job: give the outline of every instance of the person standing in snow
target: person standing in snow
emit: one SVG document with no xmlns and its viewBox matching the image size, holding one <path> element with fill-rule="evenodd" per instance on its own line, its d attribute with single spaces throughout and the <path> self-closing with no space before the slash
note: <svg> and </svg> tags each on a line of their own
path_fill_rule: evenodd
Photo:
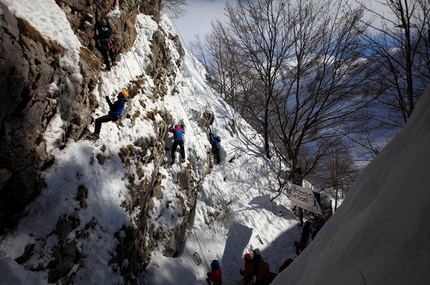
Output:
<svg viewBox="0 0 430 285">
<path fill-rule="evenodd" d="M 105 97 L 109 106 L 110 110 L 108 114 L 104 116 L 97 118 L 95 122 L 95 132 L 86 138 L 98 140 L 100 132 L 102 123 L 111 121 L 116 122 L 125 109 L 125 105 L 128 101 L 129 94 L 126 90 L 122 90 L 117 96 L 118 99 L 113 105 L 108 96 Z"/>
<path fill-rule="evenodd" d="M 253 255 L 252 260 L 254 263 L 254 274 L 252 275 L 256 275 L 259 273 L 257 272 L 260 264 L 263 260 L 260 250 L 257 248 L 253 250 Z"/>
<path fill-rule="evenodd" d="M 103 55 L 106 68 L 109 72 L 111 69 L 111 65 L 109 59 L 109 55 L 112 62 L 112 66 L 116 66 L 115 55 L 114 57 L 113 47 L 111 39 L 112 29 L 109 24 L 107 19 L 106 18 L 102 18 L 101 20 L 96 22 L 97 31 L 98 33 L 97 38 L 98 36 L 98 41 L 99 49 L 102 54 Z"/>
<path fill-rule="evenodd" d="M 180 152 L 182 160 L 182 162 L 185 162 L 185 154 L 183 137 L 185 133 L 185 130 L 177 124 L 174 127 L 169 129 L 169 132 L 172 132 L 174 136 L 174 140 L 171 152 L 171 157 L 172 159 L 171 163 L 172 165 L 175 161 L 175 153 L 178 146 L 180 146 Z"/>
<path fill-rule="evenodd" d="M 252 258 L 255 263 L 257 263 L 261 261 L 262 259 L 261 253 L 259 249 L 257 248 L 253 250 L 253 258 Z"/>
<path fill-rule="evenodd" d="M 269 265 L 263 258 L 259 249 L 257 247 L 253 252 L 254 272 L 255 278 L 256 276 L 256 280 L 254 284 L 263 285 L 268 284 L 270 283 L 269 278 Z"/>
<path fill-rule="evenodd" d="M 211 272 L 208 272 L 207 274 L 208 278 L 206 280 L 209 285 L 213 284 L 214 285 L 221 285 L 222 283 L 222 274 L 220 265 L 218 260 L 213 260 L 211 263 Z"/>
<path fill-rule="evenodd" d="M 240 275 L 244 277 L 243 278 L 241 281 L 239 281 L 238 285 L 252 285 L 252 281 L 254 274 L 254 262 L 252 259 L 251 254 L 247 253 L 244 256 L 245 263 L 244 270 L 240 269 Z"/>
<path fill-rule="evenodd" d="M 221 146 L 220 142 L 221 140 L 218 135 L 217 137 L 215 136 L 210 132 L 209 135 L 210 142 L 212 147 L 212 152 L 214 155 L 218 164 L 220 163 L 220 150 Z"/>
<path fill-rule="evenodd" d="M 321 215 L 319 215 L 316 222 L 312 224 L 312 239 L 313 241 L 317 234 L 324 225 L 325 224 L 325 220 L 323 216 Z"/>
<path fill-rule="evenodd" d="M 296 254 L 298 255 L 306 248 L 309 241 L 310 229 L 311 222 L 307 221 L 306 221 L 304 226 L 302 230 L 301 236 L 299 241 L 295 241 L 294 244 L 296 247 Z"/>
</svg>

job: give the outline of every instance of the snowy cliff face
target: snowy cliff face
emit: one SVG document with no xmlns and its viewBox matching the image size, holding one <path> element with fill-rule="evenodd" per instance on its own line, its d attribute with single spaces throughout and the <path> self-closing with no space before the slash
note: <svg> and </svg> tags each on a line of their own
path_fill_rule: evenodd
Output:
<svg viewBox="0 0 430 285">
<path fill-rule="evenodd" d="M 429 111 L 430 89 L 422 96 L 414 114 L 405 128 L 357 179 L 349 197 L 300 256 L 296 259 L 294 241 L 299 239 L 300 231 L 287 195 L 278 195 L 279 162 L 268 160 L 262 154 L 262 140 L 251 127 L 205 85 L 205 72 L 192 56 L 184 52 L 168 19 L 156 12 L 157 1 L 108 1 L 1 0 L 0 9 L 1 101 L 0 220 L 0 283 L 17 285 L 38 284 L 204 284 L 210 260 L 219 259 L 223 269 L 223 284 L 238 284 L 243 254 L 258 247 L 274 273 L 287 257 L 296 260 L 271 284 L 426 284 L 429 253 L 427 215 L 429 208 Z M 103 2 L 112 23 L 124 23 L 117 27 L 121 51 L 117 58 L 118 64 L 111 72 L 100 71 L 101 57 L 91 46 L 91 29 L 96 3 Z M 94 119 L 107 113 L 109 109 L 104 97 L 114 98 L 121 89 L 129 90 L 130 98 L 120 124 L 104 123 L 99 141 L 77 140 L 84 127 L 94 128 Z M 186 162 L 170 164 L 171 135 L 167 130 L 172 124 L 185 123 Z M 222 162 L 213 166 L 207 134 L 209 128 L 222 138 Z M 201 258 L 201 265 L 194 258 L 196 252 Z"/>
<path fill-rule="evenodd" d="M 25 19 L 17 18 L 10 12 L 7 6 L 0 4 L 1 18 L 0 46 L 2 57 L 0 64 L 1 75 L 0 79 L 1 97 L 1 134 L 0 138 L 2 146 L 0 154 L 0 186 L 1 192 L 0 217 L 1 231 L 14 226 L 16 222 L 15 215 L 19 214 L 30 201 L 39 194 L 44 185 L 43 181 L 39 177 L 40 171 L 52 163 L 53 157 L 47 152 L 43 134 L 54 115 L 58 106 L 64 106 L 62 114 L 66 120 L 70 122 L 70 134 L 75 124 L 83 124 L 89 117 L 91 110 L 88 105 L 88 94 L 86 101 L 81 95 L 82 90 L 87 82 L 80 84 L 74 84 L 77 92 L 70 94 L 74 99 L 73 104 L 67 104 L 67 96 L 61 96 L 61 89 L 54 93 L 50 89 L 51 83 L 55 81 L 59 86 L 65 86 L 64 78 L 67 78 L 67 71 L 62 71 L 59 62 L 65 51 L 63 47 L 45 38 Z M 60 80 L 54 79 L 62 73 L 65 73 Z M 78 109 L 83 111 L 78 113 L 72 110 Z"/>
<path fill-rule="evenodd" d="M 60 1 L 21 5 L 19 1 L 2 1 L 8 5 L 1 4 L 1 21 L 0 46 L 2 57 L 0 64 L 2 97 L 0 121 L 2 122 L 0 139 L 3 146 L 0 155 L 0 186 L 1 192 L 0 217 L 1 231 L 14 226 L 19 215 L 27 204 L 39 194 L 44 185 L 43 179 L 40 179 L 40 173 L 54 162 L 54 158 L 47 152 L 43 133 L 56 113 L 63 119 L 63 134 L 55 143 L 57 147 L 63 147 L 69 138 L 77 139 L 85 126 L 91 124 L 91 116 L 98 104 L 94 91 L 99 81 L 102 56 L 96 47 L 94 28 L 95 15 L 104 16 L 110 11 L 112 25 L 115 29 L 115 45 L 118 52 L 125 52 L 131 48 L 136 37 L 135 20 L 139 12 L 155 13 L 159 1 L 128 1 L 120 6 L 113 6 L 115 1 L 104 1 L 103 6 L 97 1 L 85 1 Z M 156 78 L 166 70 L 172 70 L 171 65 L 176 65 L 164 57 L 164 37 L 154 36 L 153 46 L 153 56 L 147 66 L 148 74 Z M 53 14 L 45 14 L 47 6 Z M 27 18 L 26 14 L 32 14 L 34 18 Z M 56 30 L 52 29 L 53 25 L 60 27 Z M 177 40 L 178 49 L 182 49 Z M 55 9 L 48 5 L 54 5 Z M 174 76 L 171 71 L 169 75 Z"/>
<path fill-rule="evenodd" d="M 413 114 L 403 129 L 363 171 L 356 180 L 342 205 L 330 219 L 312 243 L 272 284 L 276 285 L 287 284 L 318 284 L 322 285 L 341 284 L 359 285 L 364 284 L 428 284 L 428 274 L 430 249 L 428 219 L 430 195 L 429 187 L 430 181 L 429 171 L 430 157 L 430 113 L 428 107 L 430 103 L 430 85 L 421 97 Z"/>
<path fill-rule="evenodd" d="M 171 142 L 167 130 L 170 125 L 180 119 L 193 120 L 196 132 L 204 134 L 212 119 L 213 114 L 197 111 L 179 118 L 164 103 L 164 96 L 174 96 L 177 92 L 176 78 L 184 53 L 179 41 L 159 14 L 160 1 L 62 1 L 4 1 L 0 5 L 0 48 L 2 56 L 0 64 L 1 111 L 0 192 L 0 226 L 2 238 L 2 258 L 10 259 L 29 271 L 25 275 L 44 282 L 70 284 L 82 280 L 90 280 L 88 284 L 99 284 L 108 277 L 133 283 L 148 261 L 152 250 L 158 246 L 163 247 L 166 257 L 176 254 L 183 240 L 197 194 L 196 189 L 208 170 L 207 151 L 187 152 L 188 160 L 175 174 L 175 183 L 166 190 L 165 179 L 166 152 Z M 111 123 L 103 124 L 101 139 L 94 145 L 85 140 L 77 140 L 85 126 L 93 130 L 95 118 L 106 114 L 108 110 L 104 97 L 109 96 L 113 102 L 120 89 L 127 89 L 130 95 L 126 110 L 121 121 L 123 128 Z M 111 73 L 101 72 L 102 58 L 95 46 L 94 24 L 96 15 L 108 17 L 114 29 L 115 44 L 119 53 L 117 57 L 118 65 Z M 154 223 L 153 218 L 163 218 L 163 213 L 156 212 L 165 208 L 174 209 L 169 215 L 169 221 Z"/>
</svg>

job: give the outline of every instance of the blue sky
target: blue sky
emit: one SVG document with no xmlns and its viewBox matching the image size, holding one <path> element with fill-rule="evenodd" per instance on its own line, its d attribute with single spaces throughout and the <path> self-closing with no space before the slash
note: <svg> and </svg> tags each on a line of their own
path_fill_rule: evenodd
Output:
<svg viewBox="0 0 430 285">
<path fill-rule="evenodd" d="M 173 23 L 179 31 L 180 36 L 183 44 L 185 44 L 189 49 L 189 43 L 195 40 L 195 35 L 198 34 L 202 37 L 207 34 L 211 31 L 211 21 L 218 19 L 222 20 L 225 18 L 223 9 L 228 0 L 188 0 L 188 4 L 185 8 L 188 12 L 183 16 L 177 19 L 173 19 Z"/>
<path fill-rule="evenodd" d="M 183 44 L 189 49 L 191 41 L 194 41 L 197 34 L 202 38 L 211 31 L 211 21 L 217 19 L 224 20 L 225 18 L 223 8 L 227 2 L 235 2 L 235 0 L 188 0 L 188 5 L 184 8 L 189 12 L 179 18 L 171 20 L 178 31 L 180 37 Z M 384 11 L 384 6 L 372 0 L 362 0 L 369 8 L 372 7 L 381 13 L 387 15 Z M 354 0 L 349 1 L 354 4 Z"/>
</svg>

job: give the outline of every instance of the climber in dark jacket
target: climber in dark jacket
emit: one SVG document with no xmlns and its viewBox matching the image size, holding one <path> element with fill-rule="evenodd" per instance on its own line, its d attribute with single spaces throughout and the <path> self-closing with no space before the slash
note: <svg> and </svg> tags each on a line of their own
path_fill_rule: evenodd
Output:
<svg viewBox="0 0 430 285">
<path fill-rule="evenodd" d="M 296 254 L 298 255 L 307 247 L 309 240 L 311 221 L 306 221 L 304 226 L 302 230 L 301 236 L 299 241 L 295 241 L 294 244 L 296 247 Z"/>
<path fill-rule="evenodd" d="M 325 218 L 321 215 L 320 214 L 317 218 L 317 221 L 311 225 L 312 229 L 312 240 L 314 240 L 317 234 L 321 229 L 324 226 L 325 222 Z"/>
<path fill-rule="evenodd" d="M 179 144 L 180 148 L 180 152 L 182 160 L 183 163 L 185 160 L 185 154 L 183 137 L 186 131 L 177 124 L 176 124 L 174 128 L 170 128 L 169 131 L 170 133 L 171 131 L 174 135 L 174 140 L 171 152 L 172 161 L 170 162 L 173 164 L 175 160 L 175 153 L 178 146 Z"/>
<path fill-rule="evenodd" d="M 212 148 L 212 153 L 215 155 L 217 163 L 219 164 L 220 162 L 220 150 L 221 146 L 220 141 L 222 140 L 218 137 L 215 137 L 210 131 L 209 137 Z"/>
<path fill-rule="evenodd" d="M 114 103 L 111 102 L 108 96 L 105 97 L 110 108 L 109 114 L 106 115 L 101 117 L 97 118 L 95 122 L 95 130 L 93 134 L 89 136 L 88 137 L 88 138 L 93 139 L 98 139 L 101 128 L 102 123 L 111 121 L 116 122 L 121 114 L 122 114 L 125 108 L 125 104 L 126 102 L 127 104 L 129 95 L 127 91 L 123 90 L 118 94 L 117 98 L 118 98 L 116 102 Z"/>
<path fill-rule="evenodd" d="M 111 65 L 109 59 L 109 55 L 112 62 L 112 66 L 116 65 L 115 57 L 114 54 L 113 49 L 112 42 L 110 38 L 112 33 L 112 29 L 109 24 L 107 20 L 108 19 L 103 18 L 99 21 L 97 21 L 96 25 L 98 33 L 98 44 L 101 52 L 104 58 L 105 66 L 106 64 L 106 69 L 110 71 L 111 69 Z"/>
</svg>

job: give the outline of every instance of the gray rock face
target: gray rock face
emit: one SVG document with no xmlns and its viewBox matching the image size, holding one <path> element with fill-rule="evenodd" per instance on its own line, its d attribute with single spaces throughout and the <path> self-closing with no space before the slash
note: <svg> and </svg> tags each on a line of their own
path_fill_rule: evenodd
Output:
<svg viewBox="0 0 430 285">
<path fill-rule="evenodd" d="M 0 62 L 0 86 L 1 90 L 0 117 L 0 142 L 3 146 L 0 151 L 0 226 L 2 230 L 12 228 L 23 209 L 40 191 L 45 186 L 39 176 L 41 171 L 52 164 L 53 159 L 46 151 L 43 134 L 54 115 L 58 113 L 65 122 L 63 138 L 57 143 L 60 148 L 68 138 L 77 138 L 85 125 L 89 123 L 91 113 L 97 103 L 90 93 L 97 81 L 99 65 L 92 64 L 89 58 L 81 57 L 80 62 L 83 79 L 82 85 L 77 84 L 71 90 L 69 82 L 65 82 L 63 78 L 68 78 L 68 71 L 63 69 L 59 65 L 59 60 L 65 50 L 57 44 L 44 39 L 40 33 L 25 20 L 17 18 L 11 14 L 5 5 L 0 4 L 3 12 L 0 16 L 1 21 L 0 42 L 0 52 L 3 56 Z M 49 85 L 54 82 L 59 88 L 55 91 L 51 91 Z"/>
<path fill-rule="evenodd" d="M 0 235 L 13 230 L 25 208 L 40 192 L 46 185 L 39 175 L 54 163 L 55 158 L 47 151 L 43 135 L 54 116 L 58 114 L 64 123 L 62 135 L 55 144 L 63 149 L 69 139 L 77 139 L 85 126 L 92 125 L 91 116 L 98 103 L 92 92 L 97 85 L 103 59 L 96 46 L 94 25 L 96 17 L 105 16 L 114 9 L 117 1 L 69 0 L 55 1 L 63 10 L 82 45 L 79 66 L 83 80 L 69 84 L 70 72 L 60 66 L 60 59 L 64 54 L 64 48 L 43 38 L 37 30 L 24 20 L 15 17 L 6 6 L 0 3 L 0 94 L 0 193 Z M 149 182 L 145 186 L 130 184 L 130 191 L 133 201 L 124 207 L 140 207 L 139 217 L 142 221 L 138 228 L 121 228 L 126 235 L 116 237 L 121 241 L 112 257 L 112 264 L 119 264 L 122 277 L 131 283 L 149 261 L 151 252 L 160 242 L 157 237 L 167 235 L 153 229 L 146 212 L 152 208 L 151 198 L 162 193 L 160 182 L 162 178 L 158 170 L 165 156 L 164 139 L 171 117 L 162 109 L 165 124 L 157 123 L 158 141 L 142 140 L 134 143 L 145 151 L 136 155 L 133 145 L 121 150 L 120 156 L 125 167 L 154 162 L 156 166 Z M 80 253 L 75 240 L 67 240 L 67 234 L 74 232 L 79 223 L 78 214 L 79 208 L 73 216 L 61 217 L 52 233 L 58 236 L 58 244 L 52 248 L 52 261 L 45 267 L 31 268 L 35 271 L 48 270 L 49 283 L 73 284 L 73 275 L 68 274 L 72 267 L 83 263 L 85 257 Z M 156 84 L 153 91 L 155 99 L 163 99 L 169 89 L 175 91 L 174 80 L 179 62 L 172 62 L 166 41 L 171 40 L 182 57 L 184 52 L 177 36 L 167 35 L 161 28 L 153 35 L 151 62 L 147 71 Z M 158 17 L 161 1 L 157 0 L 120 1 L 121 18 L 109 19 L 114 31 L 114 42 L 117 53 L 129 51 L 137 35 L 134 26 L 137 13 L 144 13 Z M 186 227 L 191 217 L 189 209 L 194 207 L 197 195 L 198 181 L 194 181 L 189 168 L 179 174 L 179 186 L 188 193 L 182 203 L 184 223 L 174 229 L 167 229 L 168 240 L 163 244 L 166 256 L 175 256 L 185 236 Z M 44 244 L 43 238 L 38 245 L 28 244 L 23 255 L 15 260 L 22 265 Z M 87 192 L 85 185 L 79 185 L 76 196 L 81 209 L 85 209 Z M 202 127 L 210 124 L 210 114 L 192 114 L 197 116 Z M 75 235 L 80 239 L 97 224 L 96 216 L 93 223 L 86 225 L 85 231 Z M 137 86 L 130 86 L 130 94 L 136 93 Z M 98 156 L 98 163 L 103 163 L 106 157 Z M 50 87 L 53 82 L 58 87 L 54 92 Z M 140 161 L 132 161 L 130 157 L 139 157 Z M 122 263 L 126 259 L 127 267 Z"/>
<path fill-rule="evenodd" d="M 48 54 L 44 51 L 50 48 L 50 44 L 42 39 L 39 33 L 23 20 L 15 18 L 4 5 L 0 3 L 0 8 L 3 12 L 0 16 L 1 21 L 0 42 L 0 54 L 3 55 L 0 64 L 0 87 L 1 93 L 0 116 L 0 142 L 3 146 L 0 150 L 0 228 L 4 229 L 13 225 L 15 221 L 14 216 L 22 211 L 26 204 L 37 195 L 43 185 L 38 175 L 44 164 L 49 162 L 51 158 L 44 150 L 44 143 L 40 135 L 46 128 L 47 124 L 55 113 L 55 104 L 53 99 L 53 94 L 49 94 L 48 88 L 54 74 L 60 51 Z"/>
</svg>

